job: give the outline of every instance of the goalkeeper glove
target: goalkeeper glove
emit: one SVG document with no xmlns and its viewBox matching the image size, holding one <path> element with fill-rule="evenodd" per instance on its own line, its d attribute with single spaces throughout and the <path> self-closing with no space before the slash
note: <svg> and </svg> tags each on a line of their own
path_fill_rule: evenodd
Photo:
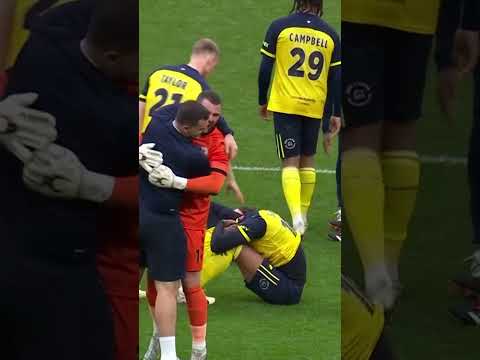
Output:
<svg viewBox="0 0 480 360">
<path fill-rule="evenodd" d="M 25 164 L 23 171 L 23 180 L 26 186 L 31 190 L 42 194 L 49 197 L 65 199 L 80 199 L 100 203 L 109 199 L 112 194 L 115 181 L 114 177 L 109 176 L 90 171 L 83 165 L 75 154 L 69 150 L 56 144 L 52 144 L 45 149 L 35 152 L 31 160 Z"/>
<path fill-rule="evenodd" d="M 32 157 L 32 150 L 43 149 L 55 140 L 57 136 L 57 132 L 55 128 L 55 120 L 53 116 L 44 112 L 27 108 L 37 100 L 38 94 L 28 93 L 27 94 L 11 95 L 0 103 L 0 145 L 4 147 L 24 163 Z"/>
<path fill-rule="evenodd" d="M 154 169 L 153 169 L 148 178 L 150 183 L 158 187 L 163 188 L 172 188 L 180 190 L 185 190 L 187 183 L 187 179 L 182 177 L 176 176 L 170 168 L 164 165 L 162 165 Z"/>
<path fill-rule="evenodd" d="M 139 163 L 142 168 L 149 173 L 155 168 L 163 164 L 163 156 L 161 152 L 153 149 L 156 144 L 150 143 L 142 144 L 139 148 Z"/>
</svg>

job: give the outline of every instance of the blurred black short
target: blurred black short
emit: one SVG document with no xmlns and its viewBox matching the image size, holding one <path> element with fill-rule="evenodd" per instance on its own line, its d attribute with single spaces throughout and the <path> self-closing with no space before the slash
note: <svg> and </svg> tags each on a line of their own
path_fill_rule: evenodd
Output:
<svg viewBox="0 0 480 360">
<path fill-rule="evenodd" d="M 433 37 L 429 35 L 415 34 L 377 26 L 358 24 L 342 22 L 342 48 L 343 108 L 346 127 L 357 127 L 382 121 L 407 121 L 418 120 L 421 116 L 426 74 Z"/>
<path fill-rule="evenodd" d="M 383 331 L 380 337 L 372 354 L 369 359 L 370 360 L 394 360 L 395 358 L 393 351 L 385 331 Z"/>
<path fill-rule="evenodd" d="M 185 276 L 186 260 L 186 239 L 184 230 L 178 213 L 160 214 L 155 214 L 141 208 L 140 215 L 140 235 L 141 251 L 144 257 L 143 261 L 147 268 L 151 278 L 157 281 L 169 282 L 179 280 Z"/>
<path fill-rule="evenodd" d="M 23 359 L 114 360 L 114 350 L 112 312 L 96 271 L 95 262 L 88 264 L 60 264 L 47 260 L 21 257 L 10 270 L 4 268 L 0 276 L 0 345 L 3 359 Z"/>
<path fill-rule="evenodd" d="M 314 155 L 316 151 L 321 121 L 317 119 L 307 117 L 298 115 L 287 114 L 275 112 L 273 115 L 277 154 L 280 159 L 285 159 L 301 155 L 310 156 Z"/>
</svg>

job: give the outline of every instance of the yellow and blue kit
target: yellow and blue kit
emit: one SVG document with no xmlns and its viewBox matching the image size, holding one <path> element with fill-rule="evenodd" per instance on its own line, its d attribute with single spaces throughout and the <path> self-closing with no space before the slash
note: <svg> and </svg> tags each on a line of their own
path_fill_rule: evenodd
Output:
<svg viewBox="0 0 480 360">
<path fill-rule="evenodd" d="M 300 236 L 277 214 L 269 210 L 250 211 L 237 220 L 237 224 L 230 228 L 224 229 L 222 222 L 216 226 L 212 236 L 211 249 L 216 254 L 223 253 L 240 245 L 248 245 L 265 259 L 257 270 L 255 277 L 250 282 L 246 282 L 246 286 L 265 301 L 274 304 L 297 304 L 300 300 L 306 280 L 306 261 L 301 242 Z"/>
<path fill-rule="evenodd" d="M 268 111 L 303 116 L 316 119 L 322 119 L 328 92 L 332 97 L 332 104 L 336 116 L 340 115 L 340 79 L 341 49 L 339 37 L 334 29 L 316 15 L 301 12 L 297 12 L 288 16 L 275 20 L 268 29 L 261 50 L 263 57 L 259 75 L 259 105 L 267 104 L 267 96 L 273 65 L 275 63 L 275 70 L 268 103 Z"/>
</svg>

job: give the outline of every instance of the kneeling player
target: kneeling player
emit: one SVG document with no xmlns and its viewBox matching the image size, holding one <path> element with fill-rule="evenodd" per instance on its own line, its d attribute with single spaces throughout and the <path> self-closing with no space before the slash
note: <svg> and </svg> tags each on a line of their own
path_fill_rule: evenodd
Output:
<svg viewBox="0 0 480 360">
<path fill-rule="evenodd" d="M 240 244 L 219 254 L 215 254 L 211 249 L 212 237 L 216 225 L 223 219 L 234 221 L 239 218 L 239 225 L 247 226 L 242 222 L 245 217 L 242 211 L 229 208 L 212 202 L 209 210 L 208 227 L 204 239 L 204 255 L 200 283 L 201 288 L 205 287 L 207 283 L 218 277 L 228 269 L 232 262 L 236 262 L 240 269 L 248 287 L 266 301 L 275 304 L 291 304 L 299 302 L 305 281 L 306 266 L 303 251 L 297 239 L 300 235 L 294 235 L 286 222 L 277 215 L 269 212 L 273 217 L 283 223 L 273 222 L 271 218 L 264 219 L 267 229 L 263 237 L 257 238 L 255 234 L 249 231 L 249 236 L 256 241 L 257 245 L 265 248 L 262 256 L 253 247 L 245 246 Z M 155 359 L 159 354 L 157 329 L 152 336 L 144 359 Z M 293 259 L 283 265 L 277 260 L 280 247 L 278 244 L 283 244 L 282 248 L 284 253 L 293 253 Z M 146 294 L 148 302 L 151 307 L 155 307 L 156 295 L 154 284 L 148 282 L 149 290 Z M 270 286 L 268 279 L 272 279 L 278 284 Z M 269 262 L 274 262 L 280 267 L 274 268 Z M 259 284 L 264 284 L 255 286 L 255 281 Z M 261 289 L 262 285 L 266 289 Z"/>
<path fill-rule="evenodd" d="M 268 210 L 259 210 L 247 209 L 241 214 L 222 221 L 215 227 L 211 240 L 211 251 L 215 254 L 222 254 L 235 249 L 231 254 L 238 266 L 245 280 L 245 286 L 265 301 L 272 304 L 280 304 L 287 305 L 299 303 L 301 298 L 306 279 L 306 261 L 299 233 L 295 232 L 286 221 L 277 214 Z M 202 273 L 208 272 L 210 263 L 207 257 Z"/>
</svg>

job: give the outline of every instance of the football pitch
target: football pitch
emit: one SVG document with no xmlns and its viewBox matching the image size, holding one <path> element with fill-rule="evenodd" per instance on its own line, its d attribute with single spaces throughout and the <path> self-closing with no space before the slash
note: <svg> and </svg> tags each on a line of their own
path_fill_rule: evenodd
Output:
<svg viewBox="0 0 480 360">
<path fill-rule="evenodd" d="M 191 46 L 199 38 L 210 37 L 218 43 L 222 52 L 219 66 L 208 80 L 210 84 L 223 98 L 225 116 L 233 129 L 240 151 L 234 165 L 241 168 L 236 171 L 236 178 L 244 193 L 248 205 L 273 210 L 289 220 L 289 214 L 283 198 L 279 172 L 271 169 L 279 166 L 273 135 L 273 125 L 260 119 L 257 110 L 257 72 L 261 56 L 259 52 L 267 27 L 273 19 L 288 14 L 293 1 L 253 0 L 227 1 L 209 0 L 184 1 L 162 0 L 141 0 L 140 5 L 141 32 L 140 81 L 142 86 L 149 72 L 162 65 L 188 63 Z M 264 303 L 244 287 L 239 271 L 233 266 L 219 278 L 208 285 L 207 294 L 216 297 L 216 303 L 209 308 L 208 341 L 209 359 L 234 360 L 331 360 L 340 359 L 340 244 L 327 241 L 327 222 L 336 208 L 335 181 L 335 154 L 328 157 L 322 153 L 320 142 L 317 169 L 330 171 L 318 172 L 317 187 L 309 217 L 309 228 L 304 241 L 308 264 L 307 283 L 301 304 L 293 306 L 273 306 Z M 185 305 L 179 305 L 177 328 L 177 349 L 180 359 L 189 359 L 191 342 Z M 143 299 L 140 304 L 140 356 L 145 352 L 152 331 L 146 303 Z M 340 18 L 340 1 L 328 0 L 325 4 L 325 19 L 338 29 Z M 238 205 L 231 195 L 223 193 L 214 200 L 233 206 Z"/>
</svg>

